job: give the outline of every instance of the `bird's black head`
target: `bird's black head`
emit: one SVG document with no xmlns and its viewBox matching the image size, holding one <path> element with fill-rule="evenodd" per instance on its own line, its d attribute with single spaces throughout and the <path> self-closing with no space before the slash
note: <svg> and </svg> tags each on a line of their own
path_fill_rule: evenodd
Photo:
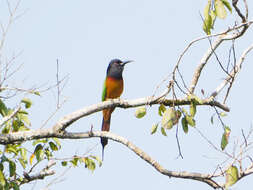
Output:
<svg viewBox="0 0 253 190">
<path fill-rule="evenodd" d="M 118 59 L 114 59 L 112 60 L 111 60 L 107 69 L 107 77 L 110 77 L 118 79 L 122 79 L 122 73 L 124 69 L 125 64 L 126 64 L 133 61 L 124 61 L 124 62 Z"/>
</svg>

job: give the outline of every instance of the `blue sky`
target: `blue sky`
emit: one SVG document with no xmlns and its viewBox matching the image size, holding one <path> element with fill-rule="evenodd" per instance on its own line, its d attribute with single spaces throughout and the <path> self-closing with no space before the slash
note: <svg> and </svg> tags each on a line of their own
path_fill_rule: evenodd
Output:
<svg viewBox="0 0 253 190">
<path fill-rule="evenodd" d="M 93 1 L 40 0 L 36 1 L 21 1 L 19 13 L 26 12 L 12 26 L 7 38 L 5 52 L 6 56 L 22 51 L 20 57 L 16 60 L 17 64 L 24 63 L 23 67 L 10 84 L 24 88 L 53 84 L 56 79 L 56 59 L 59 59 L 60 71 L 61 76 L 68 75 L 68 82 L 64 89 L 62 99 L 66 97 L 67 101 L 46 127 L 52 126 L 61 117 L 83 107 L 100 101 L 105 73 L 109 61 L 114 58 L 119 58 L 123 60 L 134 60 L 134 63 L 127 65 L 124 72 L 125 88 L 122 98 L 129 99 L 152 95 L 157 84 L 166 76 L 170 74 L 180 54 L 191 40 L 203 35 L 201 18 L 199 13 L 202 13 L 207 0 L 173 1 L 160 0 L 156 1 L 146 0 L 121 0 Z M 192 128 L 186 136 L 181 130 L 179 137 L 184 159 L 177 159 L 178 152 L 174 129 L 168 132 L 167 138 L 159 134 L 150 135 L 151 126 L 161 119 L 157 113 L 157 106 L 148 107 L 147 116 L 140 120 L 134 117 L 134 109 L 116 109 L 112 116 L 111 131 L 127 138 L 141 148 L 168 169 L 173 170 L 199 172 L 214 171 L 218 164 L 225 160 L 224 155 L 217 152 Z M 110 141 L 105 151 L 105 160 L 102 167 L 97 169 L 92 173 L 83 167 L 73 168 L 62 177 L 65 180 L 53 185 L 48 189 L 90 188 L 95 189 L 172 189 L 212 189 L 206 185 L 195 181 L 170 178 L 163 176 L 125 147 L 117 143 Z M 227 105 L 232 109 L 224 120 L 231 129 L 231 142 L 227 150 L 232 150 L 234 141 L 241 136 L 241 129 L 248 131 L 252 121 L 252 101 L 246 101 L 251 99 L 253 92 L 249 84 L 251 80 L 252 63 L 252 54 L 247 57 L 242 70 L 232 89 Z M 31 97 L 34 103 L 31 113 L 32 127 L 37 128 L 54 112 L 56 105 L 56 90 L 50 90 L 41 97 Z M 219 147 L 222 134 L 222 127 L 216 119 L 212 126 L 209 119 L 215 110 L 208 107 L 200 107 L 196 116 L 198 129 L 202 131 L 213 143 Z M 62 141 L 64 147 L 56 157 L 61 158 L 71 157 L 75 154 L 82 155 L 97 144 L 91 153 L 101 156 L 101 148 L 99 139 L 90 139 L 86 140 L 68 140 Z M 194 45 L 186 55 L 180 67 L 188 85 L 195 68 L 203 54 L 210 45 L 206 39 Z M 196 93 L 201 96 L 200 90 L 203 88 L 207 94 L 211 93 L 224 77 L 213 57 L 203 73 Z M 73 131 L 88 131 L 92 123 L 95 130 L 100 130 L 102 119 L 101 113 L 96 113 L 73 124 L 68 130 Z M 237 58 L 252 42 L 252 28 L 244 37 L 236 42 Z M 217 20 L 216 27 L 216 33 L 233 25 L 236 20 L 241 21 L 238 17 L 229 14 L 225 21 Z M 217 51 L 222 60 L 226 61 L 231 43 L 226 42 Z M 242 180 L 233 189 L 249 189 L 253 184 L 250 176 Z M 46 180 L 36 182 L 35 189 L 42 189 L 55 177 L 51 177 Z M 7 18 L 3 11 L 0 21 L 5 22 Z M 253 3 L 249 1 L 249 10 L 253 10 Z M 24 186 L 23 189 L 32 189 L 32 186 Z M 248 18 L 252 18 L 251 11 Z"/>
</svg>

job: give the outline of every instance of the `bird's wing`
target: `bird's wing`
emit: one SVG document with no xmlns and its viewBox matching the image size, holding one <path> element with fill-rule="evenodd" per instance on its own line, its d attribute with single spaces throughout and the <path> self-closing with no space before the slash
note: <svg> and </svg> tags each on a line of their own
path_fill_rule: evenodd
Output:
<svg viewBox="0 0 253 190">
<path fill-rule="evenodd" d="M 104 82 L 102 96 L 102 101 L 105 101 L 106 95 L 106 79 Z"/>
</svg>

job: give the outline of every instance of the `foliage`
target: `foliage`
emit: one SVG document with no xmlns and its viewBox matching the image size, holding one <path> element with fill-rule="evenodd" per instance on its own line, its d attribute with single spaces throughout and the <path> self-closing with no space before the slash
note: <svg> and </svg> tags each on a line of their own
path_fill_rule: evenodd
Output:
<svg viewBox="0 0 253 190">
<path fill-rule="evenodd" d="M 45 160 L 49 160 L 53 158 L 54 154 L 61 149 L 61 144 L 58 138 L 48 138 L 46 139 L 39 139 L 32 142 L 32 146 L 34 147 L 33 151 L 27 149 L 28 145 L 26 143 L 25 147 L 22 143 L 8 144 L 4 146 L 0 149 L 0 189 L 11 189 L 18 190 L 21 184 L 25 182 L 29 182 L 29 173 L 27 173 L 22 178 L 23 175 L 18 172 L 22 167 L 24 171 L 28 168 L 31 168 L 30 171 L 39 164 Z M 23 98 L 19 103 L 25 107 L 20 109 L 14 116 L 1 125 L 1 130 L 2 134 L 7 134 L 15 132 L 26 131 L 30 130 L 31 123 L 29 119 L 29 109 L 32 105 L 32 101 L 28 98 Z M 62 161 L 62 166 L 67 166 L 68 163 L 71 163 L 74 167 L 79 164 L 83 164 L 88 170 L 94 171 L 96 167 L 96 161 L 100 167 L 102 164 L 102 162 L 98 157 L 90 155 L 83 157 L 72 156 L 73 158 Z M 3 118 L 11 115 L 15 110 L 14 108 L 10 108 L 0 99 L 0 113 Z M 39 92 L 32 94 L 39 95 Z"/>
<path fill-rule="evenodd" d="M 226 8 L 232 13 L 232 8 L 230 4 L 227 0 L 217 0 L 211 1 L 213 0 L 208 0 L 208 2 L 204 10 L 203 30 L 204 30 L 206 34 L 210 35 L 211 34 L 211 30 L 215 28 L 214 27 L 215 21 L 217 17 L 221 19 L 225 19 L 227 17 L 227 13 Z"/>
</svg>

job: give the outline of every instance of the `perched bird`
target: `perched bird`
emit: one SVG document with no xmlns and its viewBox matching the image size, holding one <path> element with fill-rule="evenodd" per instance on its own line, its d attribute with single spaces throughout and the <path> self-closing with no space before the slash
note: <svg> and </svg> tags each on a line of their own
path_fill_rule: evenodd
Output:
<svg viewBox="0 0 253 190">
<path fill-rule="evenodd" d="M 107 69 L 106 78 L 104 83 L 102 97 L 102 101 L 103 101 L 120 97 L 123 91 L 123 82 L 122 73 L 126 64 L 133 61 L 126 61 L 124 62 L 118 59 L 114 59 L 112 60 L 111 60 Z M 103 110 L 103 112 L 102 131 L 109 131 L 110 129 L 110 125 L 111 115 L 115 108 L 109 108 Z M 104 156 L 104 148 L 107 144 L 108 143 L 108 139 L 104 137 L 101 137 L 102 151 L 102 160 Z"/>
</svg>

